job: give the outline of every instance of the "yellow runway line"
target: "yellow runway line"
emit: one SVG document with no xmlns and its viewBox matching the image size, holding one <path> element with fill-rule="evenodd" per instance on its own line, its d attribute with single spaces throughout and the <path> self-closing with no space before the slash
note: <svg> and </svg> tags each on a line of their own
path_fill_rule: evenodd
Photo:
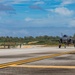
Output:
<svg viewBox="0 0 75 75">
<path fill-rule="evenodd" d="M 5 68 L 11 65 L 19 65 L 28 63 L 37 61 L 50 58 L 54 58 L 54 57 L 63 55 L 71 53 L 74 53 L 75 51 L 71 51 L 67 52 L 64 52 L 55 54 L 43 56 L 32 58 L 27 59 L 23 60 L 20 60 L 16 61 L 3 64 L 0 64 L 0 68 Z"/>
<path fill-rule="evenodd" d="M 19 67 L 26 68 L 34 68 L 38 69 L 36 68 L 47 69 L 75 69 L 75 66 L 50 66 L 38 65 L 12 65 L 8 67 L 13 67 L 17 68 L 15 67 L 21 68 Z"/>
</svg>

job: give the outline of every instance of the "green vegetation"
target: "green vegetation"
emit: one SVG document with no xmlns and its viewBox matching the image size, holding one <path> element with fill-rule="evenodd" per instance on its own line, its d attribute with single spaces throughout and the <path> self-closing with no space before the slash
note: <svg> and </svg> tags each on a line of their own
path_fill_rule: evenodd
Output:
<svg viewBox="0 0 75 75">
<path fill-rule="evenodd" d="M 17 44 L 24 43 L 28 44 L 28 42 L 30 42 L 39 41 L 35 43 L 38 44 L 57 44 L 57 43 L 59 39 L 59 37 L 57 35 L 56 37 L 50 36 L 45 35 L 45 36 L 32 37 L 32 36 L 21 38 L 23 37 L 7 37 L 9 36 L 5 37 L 0 37 L 0 43 L 4 44 L 5 43 L 9 43 L 10 44 L 15 43 L 13 44 L 19 43 Z M 34 43 L 33 42 L 33 44 L 34 44 Z"/>
<path fill-rule="evenodd" d="M 50 36 L 44 35 L 46 36 L 40 36 L 34 37 L 30 36 L 21 38 L 23 37 L 8 37 L 10 36 L 4 37 L 0 37 L 0 46 L 5 46 L 3 47 L 8 46 L 9 49 L 9 46 L 13 46 L 14 47 L 18 45 L 22 46 L 20 45 L 24 44 L 28 44 L 39 45 L 58 45 L 60 43 L 58 42 L 60 38 L 59 36 Z M 74 36 L 70 36 L 74 38 L 75 38 L 75 33 Z"/>
</svg>

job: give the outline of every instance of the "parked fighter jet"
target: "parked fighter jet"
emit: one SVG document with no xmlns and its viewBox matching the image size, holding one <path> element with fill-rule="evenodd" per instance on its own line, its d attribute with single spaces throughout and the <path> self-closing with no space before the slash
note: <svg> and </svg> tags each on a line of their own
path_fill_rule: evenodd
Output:
<svg viewBox="0 0 75 75">
<path fill-rule="evenodd" d="M 59 43 L 59 47 L 60 49 L 63 43 L 65 48 L 67 47 L 65 46 L 70 46 L 68 45 L 73 44 L 75 48 L 75 39 L 70 37 L 66 35 L 64 35 L 60 38 Z"/>
</svg>

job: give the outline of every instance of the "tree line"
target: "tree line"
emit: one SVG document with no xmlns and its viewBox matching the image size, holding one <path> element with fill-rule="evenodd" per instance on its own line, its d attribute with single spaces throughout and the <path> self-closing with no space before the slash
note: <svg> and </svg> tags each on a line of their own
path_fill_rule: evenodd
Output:
<svg viewBox="0 0 75 75">
<path fill-rule="evenodd" d="M 32 44 L 58 44 L 58 40 L 61 38 L 58 36 L 51 36 L 46 35 L 42 36 L 38 36 L 34 37 L 32 36 L 18 37 L 10 37 L 8 36 L 4 37 L 0 37 L 0 43 L 10 43 L 8 44 L 13 43 L 24 43 L 28 44 L 28 42 L 37 41 L 39 42 L 35 43 Z M 73 36 L 69 36 L 75 38 L 75 33 Z"/>
</svg>

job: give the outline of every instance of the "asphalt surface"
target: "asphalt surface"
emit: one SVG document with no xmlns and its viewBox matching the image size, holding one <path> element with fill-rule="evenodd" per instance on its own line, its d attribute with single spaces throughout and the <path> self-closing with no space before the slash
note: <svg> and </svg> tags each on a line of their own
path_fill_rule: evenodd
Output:
<svg viewBox="0 0 75 75">
<path fill-rule="evenodd" d="M 73 69 L 39 69 L 25 68 L 6 68 L 4 69 L 0 69 L 0 75 L 75 75 L 75 70 Z"/>
<path fill-rule="evenodd" d="M 5 49 L 0 50 L 0 64 L 11 62 L 25 59 L 34 58 L 40 56 L 44 56 L 58 53 L 63 52 L 74 51 L 75 49 L 72 47 L 67 47 L 66 49 L 64 48 L 59 49 L 58 47 L 32 47 L 34 48 L 22 49 L 9 49 L 9 50 L 7 49 L 3 50 Z M 0 69 L 0 75 L 75 75 L 75 69 L 58 69 L 54 68 L 56 69 L 51 68 L 47 69 L 47 68 L 42 69 L 44 68 L 32 68 L 18 67 L 6 67 L 8 68 L 4 68 Z M 46 66 L 45 65 L 50 66 L 54 65 L 52 66 L 75 66 L 75 53 L 70 53 L 72 54 L 67 54 L 59 56 L 52 58 L 50 58 L 42 60 L 37 61 L 24 64 L 22 65 L 38 65 L 36 66 L 41 65 L 42 65 Z"/>
<path fill-rule="evenodd" d="M 0 49 L 0 64 L 5 63 L 16 61 L 30 58 L 40 56 L 51 54 L 53 54 L 57 53 L 71 51 L 75 49 L 72 47 L 67 47 L 66 49 L 64 48 L 59 49 L 58 47 L 31 47 L 33 48 L 21 49 Z"/>
</svg>

